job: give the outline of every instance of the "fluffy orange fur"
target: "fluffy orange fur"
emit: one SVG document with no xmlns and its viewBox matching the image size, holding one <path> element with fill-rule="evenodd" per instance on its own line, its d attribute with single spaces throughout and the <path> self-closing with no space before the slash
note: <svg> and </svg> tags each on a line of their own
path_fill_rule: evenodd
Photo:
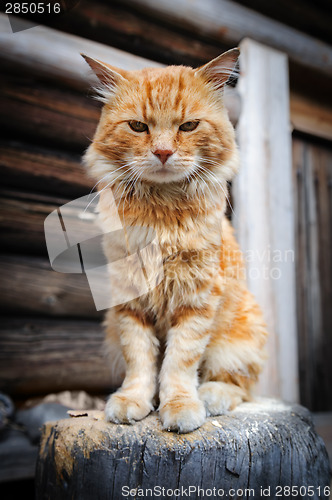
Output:
<svg viewBox="0 0 332 500">
<path fill-rule="evenodd" d="M 162 254 L 164 278 L 158 286 L 140 297 L 112 308 L 107 313 L 105 323 L 108 343 L 117 367 L 119 380 L 124 377 L 121 387 L 109 398 L 105 411 L 107 420 L 119 423 L 131 423 L 146 417 L 158 402 L 161 421 L 165 429 L 189 432 L 201 426 L 207 415 L 219 415 L 250 399 L 252 387 L 263 365 L 266 331 L 261 312 L 246 287 L 242 257 L 225 214 L 228 181 L 232 179 L 238 169 L 238 157 L 234 131 L 223 104 L 223 88 L 238 59 L 238 49 L 233 49 L 198 69 L 180 66 L 134 71 L 125 71 L 85 56 L 87 61 L 100 79 L 100 95 L 104 105 L 95 137 L 84 158 L 89 175 L 99 182 L 100 198 L 99 208 L 100 220 L 105 232 L 109 231 L 109 213 L 108 186 L 117 196 L 118 213 L 125 227 L 140 226 L 153 228 L 157 235 Z M 111 240 L 105 237 L 104 248 L 107 257 L 113 253 Z"/>
</svg>

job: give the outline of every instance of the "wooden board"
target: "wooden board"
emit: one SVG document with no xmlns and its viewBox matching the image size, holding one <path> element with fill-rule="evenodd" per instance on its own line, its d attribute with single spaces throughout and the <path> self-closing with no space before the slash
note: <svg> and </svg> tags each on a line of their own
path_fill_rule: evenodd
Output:
<svg viewBox="0 0 332 500">
<path fill-rule="evenodd" d="M 242 40 L 247 37 L 266 45 L 287 53 L 290 60 L 328 75 L 332 77 L 332 50 L 331 46 L 277 21 L 271 19 L 261 14 L 230 0 L 179 0 L 170 0 L 166 2 L 162 0 L 126 0 L 126 5 L 131 8 L 135 7 L 168 23 L 173 23 L 184 29 L 193 31 L 201 36 L 233 45 L 237 45 Z"/>
<path fill-rule="evenodd" d="M 160 64 L 102 44 L 68 34 L 64 34 L 59 31 L 41 26 L 35 26 L 32 31 L 28 29 L 17 33 L 13 37 L 6 14 L 0 14 L 0 59 L 6 65 L 20 73 L 25 72 L 37 74 L 48 79 L 53 78 L 64 85 L 85 90 L 91 85 L 97 82 L 96 78 L 80 55 L 82 52 L 88 55 L 120 67 L 124 69 L 141 69 L 147 66 L 161 66 Z M 26 22 L 22 20 L 23 26 Z"/>
<path fill-rule="evenodd" d="M 322 104 L 293 93 L 290 97 L 290 104 L 291 122 L 294 130 L 312 135 L 332 141 L 332 108 L 327 105 Z"/>
<path fill-rule="evenodd" d="M 89 193 L 94 183 L 86 174 L 82 165 L 80 155 L 61 153 L 63 152 L 57 150 L 38 147 L 33 147 L 30 143 L 19 141 L 10 141 L 0 143 L 0 173 L 2 180 L 2 186 L 22 189 L 26 191 L 57 195 L 62 197 L 73 198 L 79 197 Z"/>
<path fill-rule="evenodd" d="M 332 17 L 332 13 L 329 0 L 320 1 L 319 3 L 314 0 L 308 0 L 304 2 L 303 0 L 279 0 L 276 2 L 266 2 L 266 0 L 237 0 L 237 2 L 261 13 L 268 17 L 272 18 L 296 29 L 311 35 L 330 44 L 332 43 L 332 35 L 331 31 Z"/>
<path fill-rule="evenodd" d="M 118 47 L 131 53 L 167 64 L 181 64 L 197 66 L 217 56 L 229 47 L 218 42 L 201 40 L 191 34 L 179 30 L 162 22 L 151 21 L 147 16 L 138 13 L 119 2 L 102 2 L 87 0 L 81 0 L 77 6 L 63 17 L 57 27 L 63 31 L 88 38 L 113 47 Z"/>
<path fill-rule="evenodd" d="M 8 27 L 8 21 L 4 15 L 0 13 L 0 60 L 2 67 L 7 68 L 7 73 L 16 74 L 22 81 L 22 72 L 27 77 L 32 76 L 54 81 L 59 85 L 69 88 L 77 89 L 85 93 L 85 98 L 81 97 L 80 106 L 78 97 L 72 94 L 61 93 L 59 88 L 54 96 L 44 95 L 45 90 L 39 85 L 34 84 L 31 99 L 28 95 L 31 91 L 31 82 L 28 90 L 18 93 L 23 102 L 17 102 L 17 91 L 5 85 L 3 91 L 8 98 L 4 99 L 3 106 L 3 113 L 9 121 L 19 127 L 19 123 L 13 122 L 15 114 L 24 113 L 28 123 L 22 122 L 22 130 L 28 131 L 31 126 L 35 127 L 49 141 L 59 137 L 58 125 L 61 120 L 59 114 L 65 115 L 66 119 L 62 124 L 62 140 L 68 145 L 73 144 L 82 147 L 87 147 L 87 138 L 92 138 L 95 127 L 92 122 L 96 119 L 96 104 L 90 104 L 86 94 L 89 88 L 99 82 L 81 56 L 81 52 L 124 69 L 133 70 L 148 67 L 162 67 L 162 64 L 101 44 L 79 37 L 59 32 L 49 28 L 38 26 L 31 30 L 22 31 L 12 36 Z M 239 112 L 239 104 L 230 89 L 229 96 L 225 95 L 225 103 L 233 122 L 236 123 Z M 31 125 L 29 125 L 29 111 L 32 112 Z M 32 103 L 37 104 L 38 111 L 34 110 Z M 224 51 L 221 47 L 214 55 Z M 64 130 L 68 130 L 68 134 L 65 138 Z M 36 95 L 41 93 L 36 102 Z M 81 121 L 84 113 L 85 122 Z M 42 106 L 38 106 L 39 98 Z M 52 126 L 56 129 L 51 133 Z M 210 53 L 206 59 L 210 59 Z M 55 99 L 54 105 L 51 99 Z M 57 99 L 60 94 L 61 98 Z"/>
<path fill-rule="evenodd" d="M 315 432 L 309 412 L 300 406 L 288 406 L 268 400 L 255 403 L 245 403 L 227 415 L 209 418 L 200 429 L 184 435 L 163 431 L 157 415 L 153 414 L 133 425 L 118 425 L 105 422 L 102 412 L 89 412 L 88 416 L 62 420 L 44 425 L 39 458 L 37 463 L 36 484 L 37 499 L 67 500 L 74 498 L 89 500 L 93 497 L 108 500 L 129 496 L 130 489 L 137 489 L 132 494 L 133 498 L 158 498 L 158 491 L 164 491 L 171 498 L 255 498 L 276 498 L 283 493 L 285 487 L 299 490 L 300 486 L 310 487 L 319 497 L 318 488 L 329 497 L 330 471 L 327 453 L 323 442 Z"/>
<path fill-rule="evenodd" d="M 294 233 L 291 149 L 291 139 L 289 123 L 289 110 L 288 63 L 286 55 L 249 40 L 245 40 L 241 45 L 241 75 L 239 81 L 239 91 L 242 97 L 242 110 L 237 131 L 240 145 L 241 164 L 239 174 L 235 180 L 233 193 L 235 209 L 235 215 L 233 219 L 240 245 L 245 254 L 249 287 L 256 297 L 263 310 L 270 334 L 268 342 L 268 362 L 261 378 L 261 389 L 265 395 L 274 395 L 289 401 L 298 401 L 298 375 L 297 344 Z"/>
<path fill-rule="evenodd" d="M 28 396 L 68 390 L 84 390 L 91 393 L 108 393 L 112 387 L 112 377 L 111 370 L 108 366 L 103 342 L 104 334 L 99 323 L 74 320 L 70 321 L 29 318 L 2 318 L 0 329 L 0 390 L 14 396 L 23 395 Z"/>
<path fill-rule="evenodd" d="M 332 236 L 332 147 L 323 144 L 315 143 L 309 138 L 294 136 L 293 141 L 293 161 L 296 237 L 296 254 L 297 312 L 299 328 L 299 358 L 301 401 L 313 411 L 332 411 L 332 395 L 330 390 L 332 382 L 332 368 L 331 364 L 332 350 L 332 314 L 331 310 L 332 296 L 332 263 L 331 258 Z"/>
<path fill-rule="evenodd" d="M 42 195 L 34 193 L 33 194 L 10 190 L 0 190 L 0 232 L 2 239 L 2 251 L 16 251 L 21 253 L 42 255 L 47 257 L 47 252 L 44 231 L 44 220 L 51 212 L 70 200 L 61 198 Z"/>
<path fill-rule="evenodd" d="M 39 83 L 30 78 L 7 76 L 2 76 L 0 84 L 1 91 L 0 104 L 1 108 L 0 125 L 6 133 L 12 136 L 22 135 L 28 138 L 34 143 L 70 150 L 82 153 L 92 140 L 100 115 L 100 106 L 96 101 L 68 89 L 64 90 L 53 85 Z"/>
<path fill-rule="evenodd" d="M 67 317 L 87 319 L 102 319 L 103 313 L 97 312 L 93 300 L 85 274 L 66 274 L 53 271 L 48 260 L 32 257 L 0 254 L 0 310 L 4 313 L 18 316 L 29 315 L 55 317 Z"/>
</svg>

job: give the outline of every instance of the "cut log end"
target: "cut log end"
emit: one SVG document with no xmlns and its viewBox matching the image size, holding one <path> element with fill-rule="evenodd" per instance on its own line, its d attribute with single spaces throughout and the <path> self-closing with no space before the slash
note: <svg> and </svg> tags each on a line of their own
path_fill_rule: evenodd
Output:
<svg viewBox="0 0 332 500">
<path fill-rule="evenodd" d="M 274 499 L 279 489 L 293 486 L 315 492 L 316 499 L 330 483 L 330 465 L 323 440 L 316 434 L 309 411 L 298 405 L 291 406 L 272 400 L 261 400 L 254 403 L 245 403 L 227 415 L 209 418 L 201 428 L 189 434 L 177 434 L 163 430 L 157 413 L 153 414 L 132 426 L 107 423 L 102 412 L 90 411 L 87 416 L 80 416 L 44 425 L 36 476 L 37 500 L 45 499 L 60 500 L 72 499 L 89 500 L 93 498 L 114 499 L 129 495 L 129 490 L 136 490 L 134 497 L 155 497 L 162 488 L 173 492 L 175 499 L 182 490 L 191 487 L 191 498 L 199 498 L 204 490 L 215 490 L 215 495 L 228 497 L 234 490 L 239 498 L 261 498 L 264 490 L 269 489 L 269 497 Z"/>
</svg>

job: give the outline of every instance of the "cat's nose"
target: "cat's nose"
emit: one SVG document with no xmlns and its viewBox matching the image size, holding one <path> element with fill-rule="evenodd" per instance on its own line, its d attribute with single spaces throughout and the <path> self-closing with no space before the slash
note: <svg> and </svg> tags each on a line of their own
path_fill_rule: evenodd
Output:
<svg viewBox="0 0 332 500">
<path fill-rule="evenodd" d="M 170 150 L 166 150 L 158 149 L 154 151 L 153 150 L 153 154 L 157 156 L 163 165 L 164 164 L 165 164 L 168 159 L 174 152 Z"/>
</svg>

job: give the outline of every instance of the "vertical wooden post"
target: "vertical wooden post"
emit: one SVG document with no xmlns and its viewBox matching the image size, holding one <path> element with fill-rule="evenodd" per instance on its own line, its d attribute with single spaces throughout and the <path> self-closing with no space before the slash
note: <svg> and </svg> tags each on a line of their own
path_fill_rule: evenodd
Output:
<svg viewBox="0 0 332 500">
<path fill-rule="evenodd" d="M 291 135 L 289 113 L 288 59 L 286 55 L 246 38 L 241 44 L 241 74 L 238 87 L 242 102 L 241 113 L 237 129 L 241 156 L 241 168 L 234 185 L 234 197 L 235 211 L 234 224 L 239 242 L 246 259 L 248 285 L 262 307 L 270 334 L 267 348 L 269 357 L 266 368 L 261 377 L 259 392 L 263 395 L 277 396 L 292 402 L 298 401 L 298 371 L 296 305 L 294 221 L 292 178 Z"/>
</svg>

